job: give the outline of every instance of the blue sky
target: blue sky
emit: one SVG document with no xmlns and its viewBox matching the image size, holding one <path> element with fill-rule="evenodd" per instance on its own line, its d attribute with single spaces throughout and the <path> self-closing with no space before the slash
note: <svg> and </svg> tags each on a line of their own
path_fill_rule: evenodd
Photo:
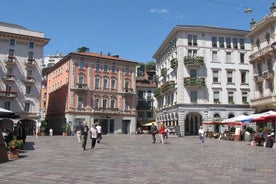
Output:
<svg viewBox="0 0 276 184">
<path fill-rule="evenodd" d="M 45 33 L 45 37 L 50 38 L 50 43 L 45 47 L 44 56 L 58 53 L 65 54 L 76 51 L 80 47 L 84 46 L 89 48 L 91 52 L 103 53 L 104 54 L 118 55 L 122 58 L 139 62 L 147 62 L 153 60 L 152 56 L 173 28 L 177 25 L 204 25 L 249 30 L 249 22 L 253 17 L 257 22 L 269 13 L 269 8 L 273 1 L 269 0 L 23 0 L 14 0 L 10 1 L 1 1 L 1 14 L 0 21 L 17 24 L 32 30 L 43 32 Z M 243 13 L 247 7 L 254 9 L 251 14 Z"/>
</svg>

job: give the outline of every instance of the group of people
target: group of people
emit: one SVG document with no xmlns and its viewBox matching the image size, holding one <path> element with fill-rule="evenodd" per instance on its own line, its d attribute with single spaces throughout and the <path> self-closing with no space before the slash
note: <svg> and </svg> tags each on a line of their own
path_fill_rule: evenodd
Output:
<svg viewBox="0 0 276 184">
<path fill-rule="evenodd" d="M 83 121 L 83 123 L 76 127 L 78 142 L 78 143 L 82 145 L 83 152 L 85 149 L 86 151 L 87 139 L 89 135 L 90 137 L 92 142 L 91 143 L 91 149 L 94 150 L 95 148 L 96 142 L 99 143 L 102 139 L 102 128 L 100 124 L 96 122 L 96 124 L 95 122 L 89 130 L 89 128 L 86 121 Z"/>
<path fill-rule="evenodd" d="M 155 124 L 154 126 L 154 122 L 151 127 L 152 141 L 154 143 L 156 143 L 156 134 L 158 134 L 159 132 L 160 136 L 160 141 L 163 145 L 165 142 L 168 138 L 168 130 L 166 130 L 164 124 L 161 124 L 159 130 Z"/>
</svg>

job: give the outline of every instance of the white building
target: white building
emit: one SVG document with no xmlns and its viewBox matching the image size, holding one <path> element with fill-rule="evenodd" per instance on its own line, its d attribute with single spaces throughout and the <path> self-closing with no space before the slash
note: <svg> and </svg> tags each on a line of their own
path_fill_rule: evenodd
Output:
<svg viewBox="0 0 276 184">
<path fill-rule="evenodd" d="M 275 65 L 276 55 L 276 11 L 274 3 L 273 3 L 270 9 L 271 11 L 268 15 L 258 22 L 257 23 L 252 19 L 251 26 L 251 32 L 247 35 L 252 41 L 252 46 L 253 52 L 250 56 L 250 62 L 253 67 L 253 77 L 255 86 L 254 91 L 254 96 L 252 100 L 251 98 L 250 106 L 256 110 L 256 112 L 263 112 L 269 110 L 276 110 L 276 100 L 275 85 L 276 81 L 275 77 L 276 63 Z"/>
<path fill-rule="evenodd" d="M 251 90 L 253 86 L 252 75 L 252 68 L 247 59 L 251 51 L 251 47 L 250 40 L 245 37 L 248 31 L 206 26 L 186 26 L 176 26 L 170 33 L 153 56 L 156 60 L 157 64 L 156 72 L 158 84 L 158 88 L 155 92 L 155 96 L 157 100 L 156 113 L 156 119 L 158 123 L 163 123 L 167 126 L 179 126 L 181 135 L 196 135 L 199 127 L 204 122 L 212 122 L 244 114 L 252 114 L 254 110 L 249 107 L 249 101 L 252 95 Z M 210 126 L 210 131 L 220 131 L 218 126 Z"/>
<path fill-rule="evenodd" d="M 55 55 L 48 55 L 44 57 L 43 63 L 42 67 L 44 68 L 53 66 L 55 64 L 59 61 L 65 56 L 61 54 L 57 54 Z"/>
<path fill-rule="evenodd" d="M 41 66 L 44 46 L 50 41 L 44 37 L 44 33 L 36 31 L 29 30 L 21 26 L 7 23 L 0 22 L 0 107 L 16 112 L 20 117 L 27 131 L 27 134 L 32 134 L 33 128 L 39 120 L 40 112 L 40 92 L 42 75 L 41 77 Z M 11 120 L 1 120 L 1 127 L 10 129 L 13 127 Z"/>
</svg>

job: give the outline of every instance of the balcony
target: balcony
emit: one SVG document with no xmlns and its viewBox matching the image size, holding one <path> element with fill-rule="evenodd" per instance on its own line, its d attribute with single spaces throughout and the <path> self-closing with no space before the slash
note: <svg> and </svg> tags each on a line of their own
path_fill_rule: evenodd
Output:
<svg viewBox="0 0 276 184">
<path fill-rule="evenodd" d="M 158 83 L 159 77 L 160 76 L 156 75 L 154 77 L 154 82 L 157 83 Z"/>
<path fill-rule="evenodd" d="M 160 89 L 162 93 L 167 93 L 175 90 L 175 81 L 169 81 L 167 82 L 162 85 L 161 85 Z"/>
<path fill-rule="evenodd" d="M 123 91 L 124 95 L 130 95 L 134 94 L 134 90 L 131 88 L 124 88 Z"/>
<path fill-rule="evenodd" d="M 2 79 L 6 82 L 14 82 L 15 80 L 15 76 L 11 74 L 6 74 Z"/>
<path fill-rule="evenodd" d="M 204 65 L 204 58 L 200 56 L 185 56 L 184 59 L 184 65 L 188 66 L 192 66 L 197 67 Z"/>
<path fill-rule="evenodd" d="M 24 80 L 25 83 L 35 83 L 35 81 L 34 77 L 30 76 L 27 76 Z"/>
<path fill-rule="evenodd" d="M 13 98 L 17 97 L 17 92 L 11 91 L 0 91 L 0 97 L 5 98 Z"/>
<path fill-rule="evenodd" d="M 178 62 L 177 58 L 173 58 L 170 62 L 170 66 L 172 69 L 176 69 L 177 67 Z"/>
<path fill-rule="evenodd" d="M 86 84 L 81 83 L 77 83 L 75 89 L 79 89 L 84 90 L 88 89 L 88 85 Z"/>
<path fill-rule="evenodd" d="M 36 63 L 34 58 L 28 58 L 25 62 L 25 66 L 28 67 L 34 67 Z"/>
<path fill-rule="evenodd" d="M 272 70 L 267 70 L 263 72 L 263 78 L 269 80 L 270 79 L 274 79 L 274 71 Z"/>
<path fill-rule="evenodd" d="M 254 76 L 254 81 L 257 83 L 262 83 L 264 79 L 263 76 L 262 76 L 256 75 L 258 76 Z"/>
<path fill-rule="evenodd" d="M 161 96 L 161 92 L 160 88 L 156 88 L 154 91 L 154 96 L 157 97 Z"/>
<path fill-rule="evenodd" d="M 10 66 L 14 66 L 18 63 L 16 62 L 17 60 L 15 56 L 14 56 L 9 56 L 5 58 L 4 61 L 6 65 Z"/>
<path fill-rule="evenodd" d="M 188 78 L 184 78 L 184 86 L 193 87 L 200 87 L 205 86 L 205 78 L 201 77 L 192 77 Z"/>
<path fill-rule="evenodd" d="M 164 77 L 167 75 L 167 68 L 162 68 L 161 71 L 161 76 Z"/>
<path fill-rule="evenodd" d="M 119 113 L 119 109 L 117 108 L 111 108 L 97 107 L 98 108 L 94 108 L 94 112 L 103 113 L 103 112 L 106 113 L 113 113 L 111 114 Z"/>
</svg>

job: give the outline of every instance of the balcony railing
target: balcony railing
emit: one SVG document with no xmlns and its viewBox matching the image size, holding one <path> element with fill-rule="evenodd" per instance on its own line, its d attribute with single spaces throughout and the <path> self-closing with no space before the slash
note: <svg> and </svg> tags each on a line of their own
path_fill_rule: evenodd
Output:
<svg viewBox="0 0 276 184">
<path fill-rule="evenodd" d="M 173 58 L 170 62 L 170 67 L 174 69 L 177 67 L 178 62 L 177 58 Z"/>
<path fill-rule="evenodd" d="M 11 65 L 16 65 L 17 61 L 16 63 L 17 60 L 15 56 L 9 56 L 5 58 L 4 61 L 6 64 L 6 65 L 13 66 Z"/>
<path fill-rule="evenodd" d="M 200 66 L 204 64 L 204 58 L 200 56 L 185 56 L 184 59 L 184 65 L 191 66 Z"/>
<path fill-rule="evenodd" d="M 36 62 L 35 63 L 35 59 L 31 58 L 28 58 L 25 62 L 25 66 L 30 67 L 31 67 L 35 66 Z"/>
<path fill-rule="evenodd" d="M 88 84 L 78 83 L 76 85 L 76 89 L 87 89 L 88 86 L 86 85 Z"/>
<path fill-rule="evenodd" d="M 167 74 L 167 68 L 162 68 L 161 71 L 161 76 L 165 77 Z"/>
<path fill-rule="evenodd" d="M 17 97 L 17 92 L 11 91 L 0 91 L 0 97 L 14 98 Z"/>
<path fill-rule="evenodd" d="M 15 76 L 11 74 L 6 74 L 2 79 L 5 81 L 14 82 L 15 80 Z"/>
<path fill-rule="evenodd" d="M 169 81 L 167 82 L 162 85 L 161 86 L 160 88 L 162 93 L 164 93 L 172 90 L 170 89 L 173 89 L 174 91 L 175 87 L 175 81 Z"/>
<path fill-rule="evenodd" d="M 198 87 L 205 86 L 205 78 L 201 77 L 193 77 L 189 78 L 184 78 L 184 86 L 196 86 Z"/>
<path fill-rule="evenodd" d="M 160 88 L 156 88 L 154 91 L 154 96 L 157 97 L 161 96 L 161 89 Z"/>
<path fill-rule="evenodd" d="M 24 80 L 25 83 L 34 83 L 35 81 L 34 77 L 30 76 L 27 76 Z"/>
</svg>

